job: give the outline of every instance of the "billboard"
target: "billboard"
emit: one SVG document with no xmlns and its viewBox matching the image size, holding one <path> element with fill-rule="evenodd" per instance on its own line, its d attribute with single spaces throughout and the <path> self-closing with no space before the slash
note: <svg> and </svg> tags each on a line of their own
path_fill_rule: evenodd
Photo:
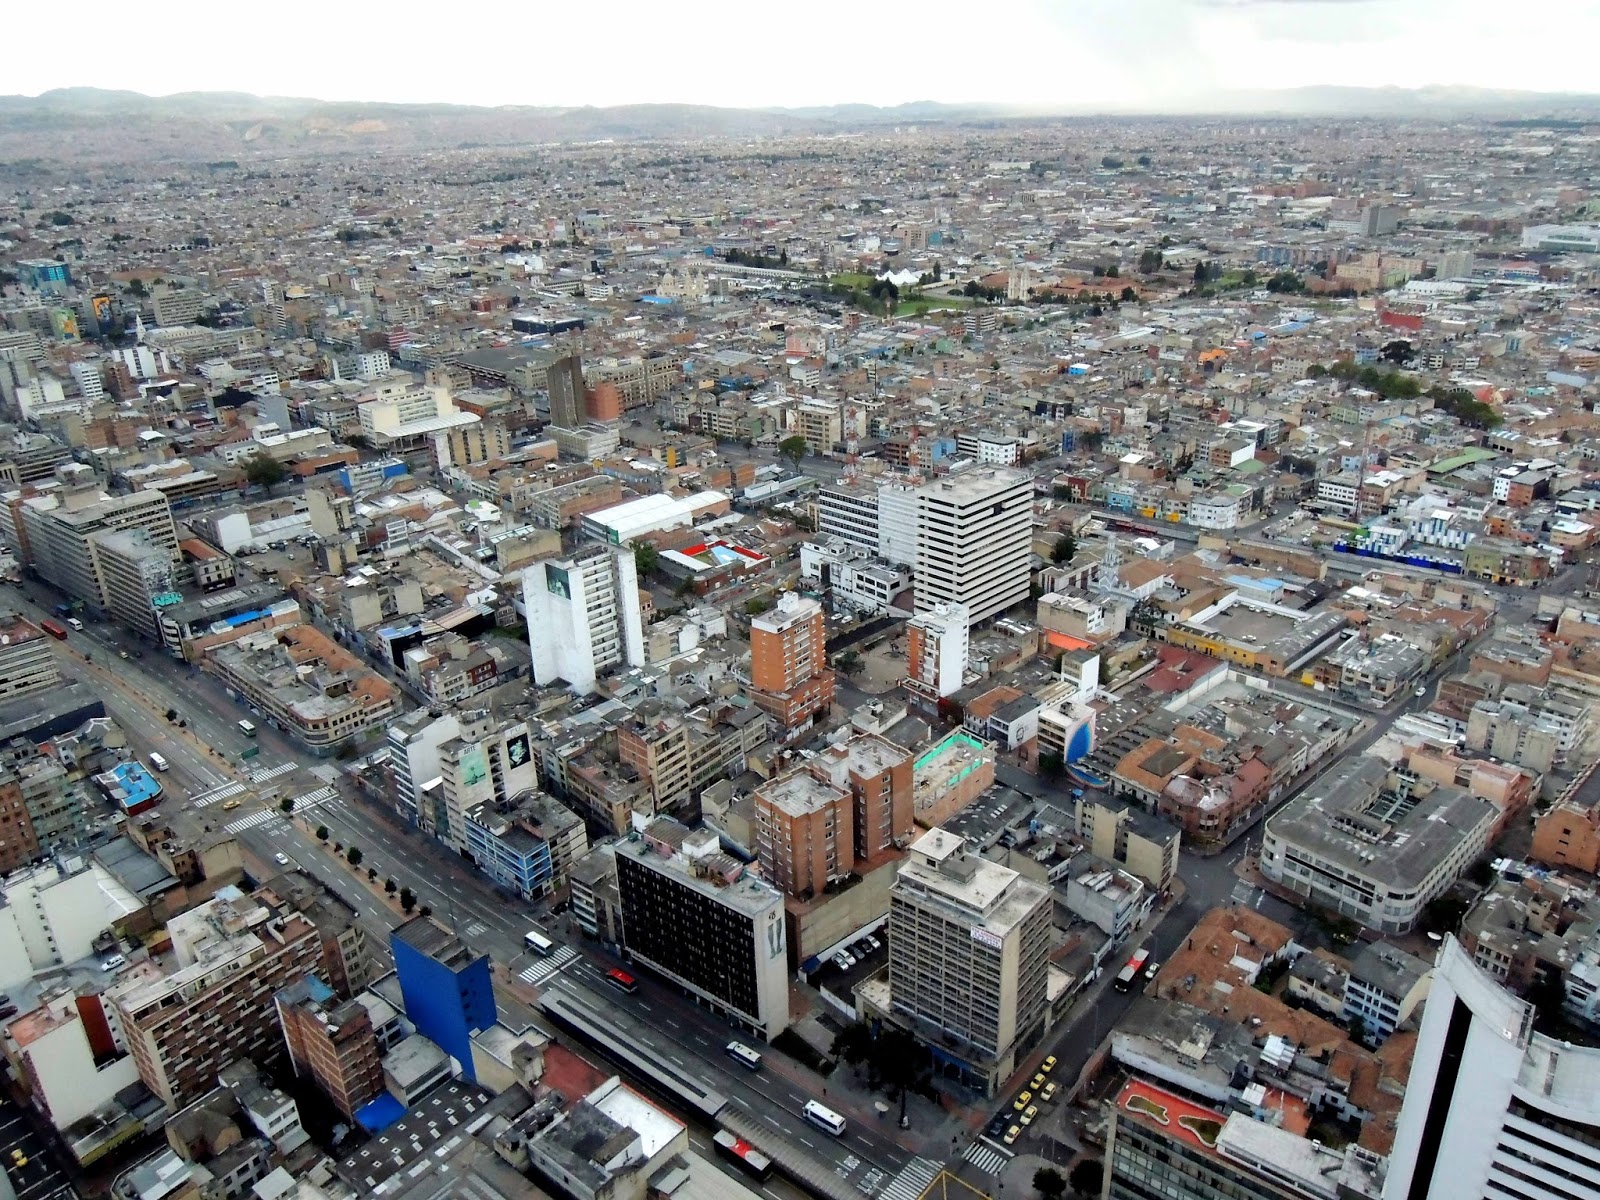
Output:
<svg viewBox="0 0 1600 1200">
<path fill-rule="evenodd" d="M 520 767 L 529 761 L 530 751 L 529 739 L 527 733 L 521 732 L 507 739 L 505 744 L 507 759 L 512 768 Z"/>
<path fill-rule="evenodd" d="M 470 787 L 482 782 L 488 775 L 488 766 L 486 756 L 481 746 L 473 746 L 462 755 L 460 765 L 463 787 Z"/>
<path fill-rule="evenodd" d="M 570 580 L 566 570 L 546 564 L 545 571 L 547 589 L 549 593 L 563 599 L 571 599 Z"/>
</svg>

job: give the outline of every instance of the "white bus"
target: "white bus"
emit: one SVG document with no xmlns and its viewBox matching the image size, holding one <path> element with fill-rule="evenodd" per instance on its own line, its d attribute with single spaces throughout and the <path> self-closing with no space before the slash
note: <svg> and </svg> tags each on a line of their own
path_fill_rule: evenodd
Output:
<svg viewBox="0 0 1600 1200">
<path fill-rule="evenodd" d="M 762 1055 L 750 1047 L 738 1041 L 733 1041 L 724 1046 L 727 1054 L 749 1070 L 754 1071 L 759 1070 L 762 1064 Z"/>
<path fill-rule="evenodd" d="M 525 943 L 528 949 L 545 956 L 552 954 L 557 947 L 556 943 L 536 931 L 530 931 L 525 934 Z"/>
<path fill-rule="evenodd" d="M 238 727 L 243 734 L 248 737 L 255 737 L 257 732 L 256 727 L 253 723 L 247 720 L 239 720 L 237 723 Z"/>
<path fill-rule="evenodd" d="M 807 1120 L 836 1137 L 843 1136 L 846 1128 L 845 1118 L 815 1101 L 808 1101 L 804 1108 L 804 1115 Z"/>
</svg>

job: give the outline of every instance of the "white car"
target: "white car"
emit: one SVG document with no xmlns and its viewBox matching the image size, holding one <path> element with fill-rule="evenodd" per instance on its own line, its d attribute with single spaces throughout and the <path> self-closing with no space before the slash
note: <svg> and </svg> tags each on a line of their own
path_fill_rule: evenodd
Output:
<svg viewBox="0 0 1600 1200">
<path fill-rule="evenodd" d="M 282 866 L 287 866 L 290 864 L 290 860 L 286 854 L 280 852 L 275 855 L 275 861 Z"/>
</svg>

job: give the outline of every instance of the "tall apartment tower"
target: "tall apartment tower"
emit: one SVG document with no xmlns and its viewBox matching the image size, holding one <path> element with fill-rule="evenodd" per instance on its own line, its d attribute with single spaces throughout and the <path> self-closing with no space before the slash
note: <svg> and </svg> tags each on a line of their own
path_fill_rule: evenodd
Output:
<svg viewBox="0 0 1600 1200">
<path fill-rule="evenodd" d="M 787 1028 L 789 1021 L 787 942 L 782 894 L 747 871 L 744 862 L 723 852 L 714 831 L 692 831 L 670 818 L 658 818 L 643 829 L 640 838 L 617 842 L 614 855 L 625 945 L 630 958 L 671 980 L 723 1017 L 769 1040 Z"/>
<path fill-rule="evenodd" d="M 969 623 L 980 623 L 1029 598 L 1033 489 L 1032 479 L 1025 471 L 1002 468 L 982 468 L 963 471 L 924 485 L 916 491 L 917 513 L 916 556 L 913 566 L 917 612 L 931 611 L 938 604 L 966 606 Z"/>
<path fill-rule="evenodd" d="M 780 727 L 785 740 L 791 739 L 831 709 L 835 688 L 834 672 L 826 664 L 824 615 L 819 601 L 785 592 L 773 609 L 754 618 L 751 627 L 751 697 L 756 706 L 770 715 Z"/>
<path fill-rule="evenodd" d="M 127 969 L 107 991 L 144 1084 L 172 1110 L 182 1107 L 214 1087 L 218 1072 L 238 1058 L 264 1064 L 276 1059 L 283 1049 L 272 996 L 295 979 L 320 968 L 324 950 L 316 927 L 300 913 L 274 913 L 254 898 L 233 891 L 168 921 L 176 969 L 165 974 L 147 961 Z"/>
<path fill-rule="evenodd" d="M 962 1081 L 991 1095 L 1014 1073 L 1020 1055 L 1043 1032 L 1053 899 L 1048 888 L 969 851 L 964 838 L 936 827 L 913 843 L 891 889 L 889 920 L 891 1015 L 961 1068 Z"/>
<path fill-rule="evenodd" d="M 610 666 L 644 666 L 643 622 L 634 556 L 625 548 L 588 545 L 569 559 L 537 563 L 524 573 L 524 605 L 527 616 L 535 682 L 542 687 L 562 680 L 574 691 L 584 694 L 595 692 L 597 675 Z"/>
<path fill-rule="evenodd" d="M 495 1025 L 498 1019 L 488 955 L 477 953 L 432 918 L 419 916 L 390 931 L 390 946 L 407 1018 L 418 1030 L 456 1060 L 464 1076 L 476 1083 L 476 1070 L 471 1037 Z"/>
<path fill-rule="evenodd" d="M 172 555 L 167 548 L 156 543 L 145 529 L 105 530 L 90 536 L 106 607 L 115 618 L 154 641 L 162 641 L 158 600 L 162 604 L 178 602 Z"/>
<path fill-rule="evenodd" d="M 279 992 L 275 1000 L 284 1039 L 295 1074 L 312 1078 L 346 1118 L 353 1120 L 359 1109 L 383 1092 L 385 1086 L 377 1036 L 368 1010 L 358 999 L 339 1001 L 328 986 L 312 975 Z"/>
<path fill-rule="evenodd" d="M 1384 1200 L 1518 1200 L 1549 1197 L 1565 1200 L 1600 1200 L 1600 1093 L 1593 1082 L 1600 1077 L 1600 1048 L 1577 1046 L 1533 1031 L 1534 1008 L 1499 985 L 1452 937 L 1441 948 L 1426 1003 L 1384 1187 Z"/>
<path fill-rule="evenodd" d="M 25 500 L 21 507 L 21 539 L 33 568 L 52 585 L 104 611 L 110 608 L 103 566 L 93 535 L 114 530 L 143 530 L 152 544 L 177 561 L 177 533 L 166 496 L 154 488 L 112 498 L 101 491 L 86 468 L 70 463 L 56 470 L 62 485 L 61 491 Z"/>
<path fill-rule="evenodd" d="M 60 676 L 52 647 L 53 643 L 40 628 L 21 616 L 7 613 L 0 615 L 0 703 L 56 688 L 60 683 Z"/>
<path fill-rule="evenodd" d="M 962 686 L 969 656 L 969 615 L 964 605 L 938 603 L 911 619 L 907 626 L 907 674 L 904 686 L 913 699 L 927 706 L 936 704 L 939 699 L 950 696 Z"/>
<path fill-rule="evenodd" d="M 829 883 L 847 877 L 854 868 L 854 806 L 851 793 L 801 770 L 789 773 L 762 786 L 754 795 L 758 858 L 766 878 L 786 894 L 803 900 L 821 895 Z"/>
<path fill-rule="evenodd" d="M 575 429 L 584 423 L 585 407 L 585 385 L 581 361 L 577 354 L 568 354 L 556 359 L 547 366 L 546 375 L 551 425 L 562 429 Z"/>
<path fill-rule="evenodd" d="M 842 743 L 829 746 L 810 763 L 811 773 L 850 793 L 853 853 L 857 868 L 907 844 L 913 828 L 913 779 L 914 757 L 911 752 L 885 739 L 871 734 L 859 734 Z"/>
</svg>

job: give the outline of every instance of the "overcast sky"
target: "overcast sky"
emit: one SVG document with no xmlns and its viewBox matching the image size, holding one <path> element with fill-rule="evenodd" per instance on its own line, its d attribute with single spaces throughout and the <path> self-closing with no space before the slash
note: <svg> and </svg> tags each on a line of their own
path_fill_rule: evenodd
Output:
<svg viewBox="0 0 1600 1200">
<path fill-rule="evenodd" d="M 123 88 L 155 94 L 197 90 L 230 90 L 325 99 L 552 105 L 687 102 L 739 107 L 923 100 L 1000 102 L 1066 110 L 1175 107 L 1221 89 L 1340 84 L 1367 86 L 1457 84 L 1550 91 L 1599 91 L 1600 0 L 1041 0 L 690 0 L 638 2 L 542 0 L 497 4 L 285 0 L 245 5 L 156 0 L 140 5 L 83 0 L 70 11 L 39 3 L 15 5 L 5 19 L 8 46 L 0 92 L 31 94 L 66 85 Z"/>
</svg>

